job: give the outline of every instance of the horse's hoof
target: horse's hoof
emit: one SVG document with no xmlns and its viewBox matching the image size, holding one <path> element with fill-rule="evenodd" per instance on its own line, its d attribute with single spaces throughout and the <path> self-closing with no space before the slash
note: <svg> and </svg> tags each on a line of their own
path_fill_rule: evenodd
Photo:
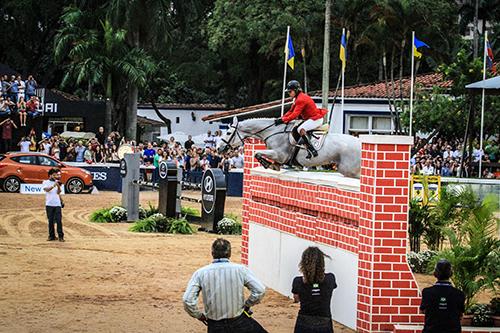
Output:
<svg viewBox="0 0 500 333">
<path fill-rule="evenodd" d="M 270 169 L 276 171 L 280 171 L 280 165 L 275 163 L 273 163 L 270 167 Z"/>
</svg>

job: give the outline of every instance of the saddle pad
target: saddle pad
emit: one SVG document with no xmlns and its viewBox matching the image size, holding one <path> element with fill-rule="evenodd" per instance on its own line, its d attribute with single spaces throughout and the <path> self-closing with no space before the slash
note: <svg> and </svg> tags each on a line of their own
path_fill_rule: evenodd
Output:
<svg viewBox="0 0 500 333">
<path fill-rule="evenodd" d="M 311 143 L 315 149 L 319 151 L 323 145 L 326 137 L 328 133 L 322 131 L 318 131 L 314 130 L 315 131 L 307 132 L 311 135 L 309 137 Z M 289 135 L 289 140 L 292 145 L 300 147 L 302 149 L 306 149 L 306 145 L 297 145 L 297 142 L 294 137 L 293 133 L 292 131 Z"/>
</svg>

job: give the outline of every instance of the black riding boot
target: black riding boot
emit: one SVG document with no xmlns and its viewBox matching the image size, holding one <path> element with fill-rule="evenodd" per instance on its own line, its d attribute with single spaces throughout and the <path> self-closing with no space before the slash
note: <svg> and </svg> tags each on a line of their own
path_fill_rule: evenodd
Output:
<svg viewBox="0 0 500 333">
<path fill-rule="evenodd" d="M 301 144 L 305 144 L 308 154 L 306 157 L 307 159 L 311 159 L 312 157 L 316 157 L 318 156 L 318 152 L 310 142 L 309 138 L 307 134 L 306 133 L 303 137 L 302 135 L 298 143 Z"/>
</svg>

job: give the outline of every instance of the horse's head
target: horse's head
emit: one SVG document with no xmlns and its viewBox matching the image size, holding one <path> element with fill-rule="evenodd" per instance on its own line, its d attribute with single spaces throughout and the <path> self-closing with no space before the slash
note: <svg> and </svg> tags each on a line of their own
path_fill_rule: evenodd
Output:
<svg viewBox="0 0 500 333">
<path fill-rule="evenodd" d="M 228 149 L 233 148 L 237 148 L 243 144 L 243 138 L 238 130 L 239 123 L 236 117 L 234 117 L 233 122 L 229 127 L 225 134 L 222 137 L 217 148 L 219 153 L 225 153 Z"/>
</svg>

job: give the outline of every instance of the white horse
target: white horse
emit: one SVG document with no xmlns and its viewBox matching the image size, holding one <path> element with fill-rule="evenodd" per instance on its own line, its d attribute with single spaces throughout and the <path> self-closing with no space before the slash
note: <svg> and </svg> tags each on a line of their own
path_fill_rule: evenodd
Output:
<svg viewBox="0 0 500 333">
<path fill-rule="evenodd" d="M 318 151 L 318 157 L 306 158 L 308 152 L 303 147 L 299 150 L 294 158 L 296 146 L 291 143 L 290 134 L 293 127 L 299 122 L 293 122 L 276 126 L 274 124 L 275 119 L 271 118 L 260 118 L 250 119 L 240 122 L 234 116 L 233 123 L 222 138 L 218 147 L 220 152 L 226 151 L 229 147 L 234 148 L 241 146 L 246 138 L 257 138 L 266 143 L 267 150 L 262 150 L 255 154 L 255 158 L 266 168 L 271 168 L 279 171 L 280 166 L 286 164 L 307 167 L 319 166 L 337 163 L 338 171 L 345 176 L 359 178 L 360 174 L 361 144 L 358 138 L 349 135 L 341 134 L 326 134 L 323 144 Z"/>
</svg>

